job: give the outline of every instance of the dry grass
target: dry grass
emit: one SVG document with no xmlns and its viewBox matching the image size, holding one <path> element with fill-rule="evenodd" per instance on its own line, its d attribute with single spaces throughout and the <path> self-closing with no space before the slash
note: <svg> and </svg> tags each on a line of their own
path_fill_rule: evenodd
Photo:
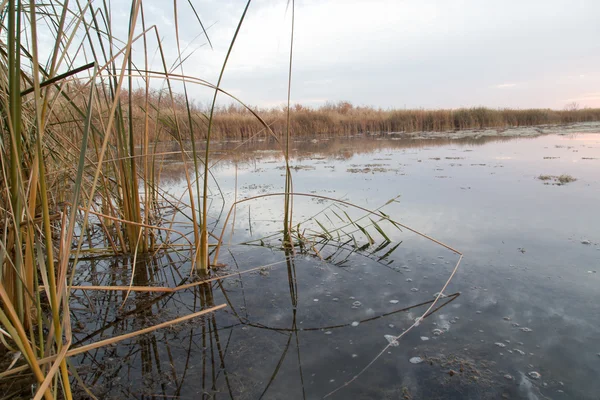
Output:
<svg viewBox="0 0 600 400">
<path fill-rule="evenodd" d="M 386 110 L 369 107 L 357 107 L 347 102 L 341 102 L 337 104 L 327 104 L 316 109 L 295 104 L 290 115 L 290 130 L 292 136 L 333 135 L 351 135 L 367 133 L 383 133 L 396 132 L 403 133 L 435 131 L 439 132 L 469 129 L 503 128 L 582 122 L 600 121 L 600 109 L 553 110 L 549 109 L 491 109 L 482 107 L 470 108 L 429 110 L 421 109 L 397 110 Z M 252 114 L 242 107 L 231 106 L 218 108 L 213 115 L 212 135 L 216 138 L 247 139 L 260 132 L 264 132 L 264 127 Z M 285 108 L 260 109 L 254 108 L 266 121 L 277 136 L 285 136 L 287 117 Z M 206 129 L 206 119 L 202 110 L 198 108 L 193 111 L 194 125 L 198 126 L 197 134 L 202 138 Z M 160 140 L 169 140 L 169 122 L 165 121 L 163 126 L 157 127 Z M 185 109 L 173 109 L 174 114 L 185 113 Z M 159 99 L 158 93 L 152 98 Z"/>
</svg>

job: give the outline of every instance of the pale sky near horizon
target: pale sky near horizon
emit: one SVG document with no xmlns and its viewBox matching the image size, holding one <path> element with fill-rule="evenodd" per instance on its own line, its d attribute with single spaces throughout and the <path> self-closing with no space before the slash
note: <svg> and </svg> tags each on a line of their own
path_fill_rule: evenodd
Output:
<svg viewBox="0 0 600 400">
<path fill-rule="evenodd" d="M 371 0 L 297 0 L 291 102 L 314 106 L 345 100 L 354 104 L 386 108 L 452 108 L 477 106 L 523 108 L 536 107 L 562 109 L 567 103 L 576 102 L 582 107 L 600 107 L 600 0 Z M 222 87 L 249 104 L 264 107 L 278 106 L 286 102 L 291 13 L 286 0 L 254 0 L 251 4 L 224 76 Z M 209 48 L 187 0 L 178 0 L 180 36 L 186 55 L 191 54 L 184 64 L 184 73 L 216 83 L 220 67 L 246 2 L 239 0 L 212 1 L 192 0 L 213 44 L 213 49 Z M 176 58 L 173 0 L 144 0 L 146 23 L 156 23 L 171 61 Z M 196 101 L 206 103 L 211 96 L 207 90 L 194 87 L 189 92 Z M 113 4 L 113 13 L 123 16 L 130 11 Z"/>
</svg>

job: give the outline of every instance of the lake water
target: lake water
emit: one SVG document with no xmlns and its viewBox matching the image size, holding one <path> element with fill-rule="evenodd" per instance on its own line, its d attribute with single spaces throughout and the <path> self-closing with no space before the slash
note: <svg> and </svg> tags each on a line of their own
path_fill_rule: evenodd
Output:
<svg viewBox="0 0 600 400">
<path fill-rule="evenodd" d="M 401 139 L 390 135 L 293 142 L 293 191 L 344 200 L 369 210 L 380 208 L 393 219 L 464 253 L 460 268 L 430 314 L 389 348 L 385 335 L 399 336 L 427 310 L 455 267 L 459 255 L 435 243 L 372 215 L 364 219 L 365 211 L 323 198 L 294 197 L 294 222 L 307 239 L 304 249 L 297 248 L 294 254 L 280 250 L 280 236 L 269 236 L 281 229 L 283 197 L 264 197 L 240 203 L 226 228 L 219 261 L 226 266 L 219 274 L 241 273 L 192 289 L 166 294 L 132 293 L 122 307 L 125 292 L 73 292 L 74 346 L 111 337 L 195 312 L 214 304 L 227 303 L 227 309 L 76 357 L 81 380 L 100 398 L 179 399 L 216 398 L 255 399 L 319 399 L 333 392 L 332 399 L 599 399 L 600 387 L 600 156 L 600 134 L 572 133 L 525 138 L 436 139 L 432 140 Z M 233 201 L 283 191 L 283 161 L 276 143 L 255 142 L 233 151 L 241 143 L 223 142 L 214 147 L 213 160 L 224 159 L 212 169 L 222 191 L 212 184 L 211 220 L 217 236 Z M 133 280 L 136 285 L 174 286 L 186 281 L 190 274 L 189 251 L 183 249 L 137 260 Z M 122 257 L 81 261 L 76 278 L 78 284 L 127 285 L 131 279 L 131 260 Z M 164 165 L 162 180 L 174 200 L 186 195 L 181 165 L 171 160 Z M 559 176 L 567 173 L 577 180 L 560 186 L 554 179 L 539 180 L 540 175 Z M 174 214 L 175 229 L 190 231 L 186 216 Z M 369 232 L 372 244 L 357 225 L 347 223 L 351 219 Z"/>
</svg>

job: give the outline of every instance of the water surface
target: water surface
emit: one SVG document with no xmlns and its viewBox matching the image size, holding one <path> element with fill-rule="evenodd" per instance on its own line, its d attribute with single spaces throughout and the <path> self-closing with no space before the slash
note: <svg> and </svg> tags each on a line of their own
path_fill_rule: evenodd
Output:
<svg viewBox="0 0 600 400">
<path fill-rule="evenodd" d="M 333 394 L 330 398 L 517 399 L 597 399 L 600 392 L 600 305 L 598 294 L 600 279 L 600 212 L 600 135 L 590 133 L 519 138 L 408 140 L 388 135 L 293 142 L 294 192 L 319 194 L 373 210 L 396 198 L 382 209 L 388 216 L 463 252 L 464 259 L 437 309 L 350 384 Z M 411 232 L 380 222 L 390 243 L 371 226 L 372 243 L 354 226 L 342 232 L 355 232 L 352 242 L 342 234 L 339 241 L 333 231 L 347 216 L 358 218 L 365 213 L 321 198 L 295 197 L 294 218 L 307 235 L 321 230 L 315 219 L 333 233 L 330 240 L 322 240 L 293 255 L 277 248 L 279 236 L 258 240 L 281 229 L 282 197 L 265 197 L 241 203 L 236 209 L 233 233 L 229 224 L 225 239 L 233 245 L 222 250 L 219 262 L 226 265 L 220 274 L 262 268 L 174 294 L 131 294 L 121 309 L 125 292 L 74 294 L 75 343 L 88 343 L 198 311 L 212 304 L 228 303 L 228 309 L 78 357 L 81 379 L 100 398 L 225 398 L 248 399 L 321 398 L 357 375 L 388 343 L 383 335 L 399 335 L 420 317 L 450 275 L 459 256 Z M 214 148 L 213 160 L 224 158 L 213 170 L 222 192 L 214 184 L 210 215 L 218 233 L 233 201 L 283 190 L 283 162 L 276 142 L 254 142 L 234 151 L 241 143 L 223 142 Z M 137 261 L 133 280 L 136 285 L 175 286 L 189 279 L 189 255 L 184 250 Z M 80 263 L 77 278 L 81 284 L 129 285 L 132 260 L 109 258 Z M 180 163 L 165 163 L 162 179 L 174 197 L 186 196 Z M 540 175 L 570 175 L 578 180 L 564 185 L 537 179 Z M 180 229 L 189 229 L 185 216 L 174 215 Z M 422 357 L 422 364 L 408 362 L 412 357 Z M 253 239 L 252 245 L 239 245 Z"/>
</svg>

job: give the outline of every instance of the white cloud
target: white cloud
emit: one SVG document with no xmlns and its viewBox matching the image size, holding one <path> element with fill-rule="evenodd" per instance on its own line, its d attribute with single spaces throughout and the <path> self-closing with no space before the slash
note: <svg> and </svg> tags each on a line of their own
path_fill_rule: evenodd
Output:
<svg viewBox="0 0 600 400">
<path fill-rule="evenodd" d="M 507 0 L 500 2 L 483 2 L 479 0 L 375 0 L 367 2 L 356 0 L 306 0 L 296 2 L 296 16 L 292 86 L 292 102 L 309 102 L 313 99 L 348 100 L 354 103 L 384 107 L 451 107 L 479 105 L 494 107 L 563 107 L 565 98 L 580 98 L 584 92 L 600 91 L 600 40 L 600 27 L 594 19 L 600 12 L 600 3 L 582 0 Z M 285 103 L 287 93 L 291 10 L 286 10 L 287 0 L 254 0 L 251 5 L 228 63 L 223 82 L 223 88 L 237 88 L 247 103 L 261 106 Z M 184 64 L 186 73 L 215 83 L 246 1 L 213 2 L 197 0 L 194 5 L 209 33 L 214 49 L 207 46 L 200 27 L 186 1 L 178 2 L 181 42 L 190 45 L 187 54 L 193 53 Z M 172 2 L 144 0 L 152 6 L 146 16 L 148 24 L 157 23 L 170 64 L 175 62 L 176 54 Z M 204 102 L 211 93 L 194 87 L 190 92 Z"/>
</svg>

